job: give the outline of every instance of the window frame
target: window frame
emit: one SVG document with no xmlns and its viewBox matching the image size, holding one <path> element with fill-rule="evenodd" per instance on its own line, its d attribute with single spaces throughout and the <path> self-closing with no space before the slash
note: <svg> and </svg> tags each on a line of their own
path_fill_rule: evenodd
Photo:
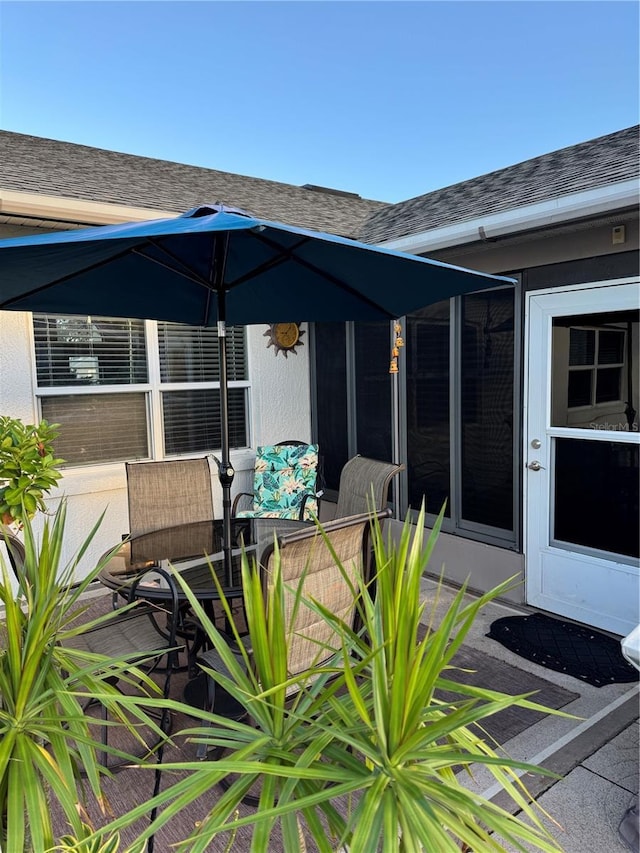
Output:
<svg viewBox="0 0 640 853">
<path fill-rule="evenodd" d="M 513 379 L 512 404 L 513 417 L 512 432 L 512 527 L 510 531 L 465 519 L 462 512 L 462 440 L 461 436 L 462 412 L 462 368 L 463 318 L 462 302 L 464 295 L 451 299 L 451 316 L 453 320 L 453 331 L 451 343 L 451 377 L 450 456 L 452 491 L 451 514 L 443 525 L 443 530 L 470 538 L 521 551 L 521 504 L 522 384 L 520 380 L 523 370 L 522 325 L 519 321 L 522 310 L 522 296 L 520 287 L 506 287 L 491 288 L 491 292 L 512 289 L 514 298 Z"/>
<path fill-rule="evenodd" d="M 513 292 L 513 316 L 514 322 L 513 353 L 512 496 L 512 528 L 507 530 L 468 520 L 462 516 L 462 447 L 461 438 L 462 384 L 461 379 L 463 328 L 462 296 L 449 299 L 449 354 L 450 362 L 449 395 L 449 477 L 451 492 L 448 503 L 450 515 L 443 520 L 442 532 L 520 552 L 522 545 L 521 505 L 522 501 L 522 434 L 523 427 L 522 404 L 523 340 L 522 316 L 523 312 L 522 287 L 505 285 L 490 290 L 508 290 Z M 390 383 L 390 395 L 397 393 L 398 407 L 398 422 L 391 424 L 392 438 L 397 444 L 396 454 L 399 461 L 407 462 L 407 376 L 406 359 L 402 350 L 398 362 L 399 370 Z M 345 362 L 347 381 L 347 420 L 349 456 L 357 454 L 357 414 L 353 390 L 355 383 L 354 322 L 346 322 L 345 327 Z M 317 413 L 320 402 L 317 398 L 317 362 L 315 354 L 315 327 L 312 326 L 311 342 L 312 388 L 312 420 L 313 440 L 318 441 L 318 422 Z M 408 472 L 404 471 L 394 481 L 401 518 L 408 510 Z M 432 527 L 438 512 L 426 512 L 426 524 Z M 411 510 L 412 521 L 417 518 L 418 508 Z M 407 316 L 400 319 L 403 330 L 407 325 Z M 334 498 L 333 493 L 327 489 L 327 498 Z M 395 411 L 392 404 L 392 422 L 395 417 Z M 512 274 L 519 283 L 520 275 Z M 394 393 L 393 381 L 398 384 Z"/>
<path fill-rule="evenodd" d="M 521 488 L 522 398 L 521 379 L 523 367 L 522 350 L 522 325 L 520 319 L 523 310 L 521 287 L 502 286 L 490 291 L 513 290 L 514 304 L 513 379 L 512 478 L 512 529 L 508 530 L 465 519 L 462 510 L 462 481 L 463 475 L 462 452 L 462 365 L 464 329 L 463 295 L 454 297 L 449 300 L 449 463 L 449 476 L 451 491 L 448 502 L 449 515 L 443 519 L 442 530 L 446 533 L 517 551 L 521 550 L 522 532 L 520 520 L 521 516 Z M 407 371 L 404 360 L 400 358 L 400 380 L 404 391 L 401 396 L 400 419 L 400 433 L 402 437 L 402 458 L 407 459 L 407 433 L 405 420 Z M 406 511 L 408 503 L 408 484 L 405 473 L 402 482 L 401 507 Z M 427 525 L 432 527 L 437 517 L 437 512 L 429 512 L 425 513 Z M 412 509 L 411 516 L 414 521 L 417 517 L 418 509 Z M 403 327 L 407 318 L 402 318 Z"/>
<path fill-rule="evenodd" d="M 622 390 L 624 386 L 626 363 L 623 355 L 627 350 L 627 331 L 622 328 L 596 326 L 582 324 L 569 327 L 569 335 L 574 330 L 594 332 L 594 353 L 592 362 L 588 364 L 578 365 L 567 364 L 567 371 L 569 376 L 573 373 L 588 373 L 590 377 L 590 403 L 573 405 L 567 399 L 567 409 L 573 412 L 585 411 L 591 409 L 605 409 L 615 403 L 623 403 Z M 610 363 L 601 363 L 600 358 L 600 340 L 602 333 L 614 333 L 622 338 L 622 348 L 623 357 L 622 361 Z M 607 400 L 597 400 L 599 371 L 617 369 L 618 377 L 618 397 Z"/>
<path fill-rule="evenodd" d="M 29 334 L 32 359 L 32 387 L 38 416 L 42 417 L 42 399 L 70 395 L 78 396 L 82 395 L 144 393 L 146 402 L 148 457 L 136 457 L 140 461 L 182 458 L 220 452 L 220 447 L 206 449 L 196 453 L 166 454 L 165 449 L 162 395 L 173 391 L 190 390 L 220 390 L 220 380 L 197 382 L 161 382 L 158 320 L 143 320 L 148 382 L 147 383 L 100 385 L 78 385 L 46 387 L 39 386 L 36 356 L 36 346 L 33 313 L 47 315 L 51 317 L 65 317 L 71 315 L 55 312 L 34 312 L 29 315 Z M 229 388 L 244 388 L 247 443 L 244 447 L 232 448 L 233 453 L 245 451 L 252 446 L 251 382 L 248 338 L 245 326 L 244 343 L 247 359 L 247 378 L 243 380 L 229 380 Z M 64 467 L 65 472 L 87 470 L 93 467 L 121 464 L 125 459 L 105 461 L 98 460 L 82 464 L 71 464 Z"/>
</svg>

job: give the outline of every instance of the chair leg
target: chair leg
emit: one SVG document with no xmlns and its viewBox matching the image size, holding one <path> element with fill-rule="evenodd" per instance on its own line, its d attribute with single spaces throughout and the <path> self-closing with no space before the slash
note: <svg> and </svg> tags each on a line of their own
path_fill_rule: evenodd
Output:
<svg viewBox="0 0 640 853">
<path fill-rule="evenodd" d="M 211 713 L 215 711 L 216 688 L 216 684 L 215 680 L 207 675 L 206 677 L 207 689 L 207 710 Z M 207 744 L 203 742 L 197 745 L 196 756 L 198 760 L 204 760 L 208 758 L 208 753 Z M 259 806 L 259 798 L 248 794 L 241 800 L 245 804 L 255 807 Z M 219 760 L 225 752 L 225 746 L 218 746 L 212 749 L 213 755 L 213 760 Z M 222 778 L 218 784 L 225 790 L 229 789 L 230 783 L 227 778 Z M 205 725 L 209 726 L 211 725 L 208 721 Z"/>
<path fill-rule="evenodd" d="M 102 726 L 101 741 L 105 749 L 99 754 L 99 762 L 105 769 L 108 765 L 108 754 L 106 750 L 108 743 L 107 711 L 106 705 L 102 704 L 101 707 L 101 715 L 104 725 Z"/>
<path fill-rule="evenodd" d="M 164 750 L 166 741 L 162 741 L 157 751 L 156 755 L 157 759 L 154 774 L 154 786 L 152 796 L 153 800 L 159 794 L 161 785 L 162 773 L 162 765 L 164 754 Z M 170 711 L 165 708 L 162 712 L 160 724 L 161 729 L 165 735 L 168 735 L 171 729 L 171 718 Z M 172 659 L 168 664 L 167 676 L 165 680 L 163 695 L 165 699 L 169 697 L 171 674 L 174 662 Z M 155 835 L 152 833 L 147 842 L 146 853 L 153 853 L 155 842 Z M 152 825 L 157 815 L 158 807 L 154 806 L 150 814 L 150 825 Z"/>
<path fill-rule="evenodd" d="M 212 678 L 205 674 L 207 689 L 207 704 L 206 706 L 209 713 L 213 713 L 215 706 L 215 696 L 216 686 L 215 682 Z M 197 749 L 196 754 L 197 760 L 205 760 L 207 757 L 207 743 L 199 743 Z M 208 721 L 205 725 L 209 726 L 211 725 Z"/>
<path fill-rule="evenodd" d="M 93 706 L 100 704 L 100 717 L 102 721 L 100 739 L 104 749 L 98 753 L 98 762 L 114 774 L 130 766 L 130 761 L 120 760 L 114 763 L 109 764 L 108 742 L 108 734 L 109 728 L 107 724 L 108 716 L 107 707 L 97 699 L 91 698 L 82 706 L 85 713 Z M 172 727 L 172 718 L 168 709 L 163 708 L 159 716 L 159 726 L 165 738 L 159 739 L 144 753 L 136 756 L 141 759 L 153 754 L 157 754 L 163 750 L 166 737 L 170 734 Z M 169 698 L 171 678 L 174 671 L 179 671 L 178 660 L 178 655 L 177 651 L 170 651 L 167 656 L 166 672 L 163 688 L 163 699 Z M 109 682 L 121 692 L 116 681 Z M 157 671 L 157 667 L 153 666 L 150 671 Z M 84 771 L 80 770 L 82 776 Z"/>
<path fill-rule="evenodd" d="M 194 637 L 191 644 L 188 649 L 188 662 L 187 666 L 189 677 L 193 678 L 198 675 L 199 669 L 197 662 L 197 656 L 204 649 L 207 644 L 207 635 L 202 627 L 196 625 Z"/>
</svg>

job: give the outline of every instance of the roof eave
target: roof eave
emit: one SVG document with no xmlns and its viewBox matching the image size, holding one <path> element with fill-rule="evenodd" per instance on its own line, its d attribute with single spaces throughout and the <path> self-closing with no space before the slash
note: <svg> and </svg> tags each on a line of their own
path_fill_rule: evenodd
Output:
<svg viewBox="0 0 640 853">
<path fill-rule="evenodd" d="M 0 214 L 91 225 L 114 224 L 130 221 L 140 221 L 159 218 L 167 218 L 178 215 L 175 211 L 144 208 L 101 202 L 86 201 L 74 198 L 50 196 L 44 194 L 30 193 L 0 189 Z"/>
<path fill-rule="evenodd" d="M 631 179 L 585 191 L 560 197 L 457 223 L 386 241 L 381 241 L 375 245 L 414 254 L 421 254 L 480 241 L 486 241 L 524 231 L 536 230 L 639 205 L 640 195 L 638 179 Z"/>
</svg>

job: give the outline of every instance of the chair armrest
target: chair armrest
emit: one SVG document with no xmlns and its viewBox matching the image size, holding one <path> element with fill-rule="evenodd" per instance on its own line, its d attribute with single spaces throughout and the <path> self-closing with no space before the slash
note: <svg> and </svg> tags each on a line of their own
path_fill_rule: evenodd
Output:
<svg viewBox="0 0 640 853">
<path fill-rule="evenodd" d="M 153 567 L 144 571 L 135 578 L 129 590 L 128 600 L 129 604 L 133 603 L 136 599 L 136 594 L 143 580 L 147 575 L 152 573 L 160 575 L 167 582 L 169 597 L 171 602 L 167 622 L 167 630 L 162 629 L 156 619 L 154 611 L 149 614 L 154 627 L 159 634 L 168 640 L 170 647 L 176 647 L 177 633 L 177 626 L 179 619 L 179 604 L 177 588 L 175 582 L 170 573 L 160 567 Z M 163 608 L 158 608 L 159 613 Z"/>
<path fill-rule="evenodd" d="M 318 514 L 319 512 L 319 506 L 320 502 L 318 494 L 313 492 L 307 492 L 302 494 L 302 499 L 300 505 L 300 509 L 299 513 L 298 520 L 304 521 L 305 510 L 306 504 L 308 499 L 316 499 L 318 502 Z"/>
<path fill-rule="evenodd" d="M 236 495 L 233 502 L 231 511 L 232 517 L 236 515 L 237 509 L 241 498 L 247 497 L 253 500 L 253 493 L 243 493 L 241 492 Z"/>
</svg>

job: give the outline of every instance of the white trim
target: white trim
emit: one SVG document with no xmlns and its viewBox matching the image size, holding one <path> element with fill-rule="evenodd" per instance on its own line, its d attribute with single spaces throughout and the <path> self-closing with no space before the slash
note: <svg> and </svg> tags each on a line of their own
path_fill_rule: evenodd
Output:
<svg viewBox="0 0 640 853">
<path fill-rule="evenodd" d="M 527 293 L 525 303 L 525 352 L 523 402 L 523 466 L 534 458 L 540 461 L 543 470 L 532 479 L 525 467 L 523 482 L 523 551 L 525 558 L 525 580 L 526 602 L 531 605 L 624 636 L 637 623 L 638 565 L 636 560 L 574 546 L 567 548 L 555 543 L 549 536 L 549 476 L 551 476 L 553 439 L 558 436 L 621 443 L 638 444 L 638 433 L 612 431 L 592 431 L 550 426 L 552 349 L 551 330 L 553 318 L 581 313 L 594 313 L 614 306 L 612 310 L 636 309 L 640 295 L 638 276 L 537 290 Z M 540 439 L 542 447 L 535 451 L 530 445 L 531 438 Z M 590 584 L 595 585 L 590 599 L 583 590 Z M 540 391 L 539 399 L 531 399 L 537 385 Z M 606 577 L 606 590 L 600 580 Z"/>
<path fill-rule="evenodd" d="M 561 293 L 572 293 L 580 291 L 596 289 L 600 291 L 604 288 L 630 284 L 634 284 L 640 288 L 640 280 L 637 275 L 624 278 L 587 282 L 576 284 L 536 289 L 527 293 L 527 303 L 532 297 L 543 295 L 555 295 Z M 571 314 L 575 313 L 575 301 L 569 301 L 566 306 L 566 314 Z"/>
<path fill-rule="evenodd" d="M 115 224 L 128 221 L 143 221 L 158 218 L 168 218 L 177 216 L 177 212 L 150 208 L 145 208 L 82 200 L 74 198 L 52 196 L 4 190 L 0 189 L 0 214 L 49 219 L 68 222 L 78 222 L 90 224 Z"/>
<path fill-rule="evenodd" d="M 531 765 L 540 766 L 550 758 L 581 735 L 599 723 L 639 692 L 638 687 L 634 686 L 599 710 L 591 717 L 581 722 L 571 730 L 562 735 L 555 741 L 531 757 L 523 758 Z M 481 793 L 482 798 L 490 800 L 504 789 L 502 783 L 495 783 Z M 527 769 L 515 769 L 515 774 L 519 779 L 528 773 Z M 567 712 L 566 706 L 562 711 Z"/>
<path fill-rule="evenodd" d="M 376 244 L 386 248 L 416 254 L 514 234 L 523 231 L 537 229 L 595 215 L 607 213 L 626 207 L 639 205 L 639 180 L 633 179 L 521 207 L 455 224 L 432 229 L 397 239 L 384 241 Z"/>
</svg>

